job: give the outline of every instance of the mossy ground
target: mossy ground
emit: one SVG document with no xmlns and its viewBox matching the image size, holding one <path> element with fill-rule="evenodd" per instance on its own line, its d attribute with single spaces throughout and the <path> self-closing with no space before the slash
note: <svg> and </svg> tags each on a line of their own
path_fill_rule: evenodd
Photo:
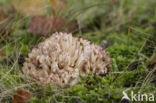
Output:
<svg viewBox="0 0 156 103">
<path fill-rule="evenodd" d="M 33 93 L 33 97 L 30 101 L 30 103 L 120 103 L 123 95 L 122 91 L 129 88 L 137 93 L 139 91 L 142 93 L 153 93 L 156 100 L 156 72 L 153 72 L 154 68 L 151 64 L 152 59 L 156 57 L 156 4 L 155 0 L 137 0 L 139 1 L 131 0 L 119 0 L 112 0 L 112 3 L 108 0 L 104 1 L 102 0 L 96 1 L 92 0 L 88 3 L 83 2 L 83 0 L 75 1 L 69 0 L 73 7 L 71 7 L 74 12 L 75 9 L 74 16 L 80 10 L 83 12 L 77 18 L 81 24 L 84 28 L 82 32 L 74 35 L 75 36 L 82 36 L 89 39 L 96 44 L 103 46 L 109 45 L 106 49 L 109 55 L 112 59 L 112 62 L 110 66 L 110 72 L 108 75 L 101 77 L 102 76 L 97 77 L 93 76 L 86 77 L 82 77 L 82 82 L 78 85 L 71 88 L 63 89 L 58 89 L 47 85 L 47 86 L 43 88 L 38 86 L 32 81 L 27 78 L 23 78 L 20 74 L 21 70 L 23 57 L 26 58 L 28 54 L 34 46 L 44 39 L 43 37 L 33 35 L 28 32 L 28 29 L 31 18 L 24 19 L 22 16 L 18 16 L 9 22 L 13 28 L 13 31 L 10 36 L 4 39 L 3 43 L 0 44 L 0 52 L 4 57 L 0 56 L 0 102 L 5 103 L 11 103 L 14 94 L 16 94 L 16 90 L 19 89 L 27 90 Z M 92 6 L 94 7 L 86 11 L 86 7 L 92 4 L 104 4 L 101 6 Z M 9 3 L 10 0 L 7 0 L 2 4 Z M 111 4 L 115 1 L 117 2 L 115 4 Z M 98 10 L 100 13 L 95 14 Z M 85 25 L 89 23 L 89 26 Z M 105 40 L 108 43 L 104 43 Z"/>
</svg>

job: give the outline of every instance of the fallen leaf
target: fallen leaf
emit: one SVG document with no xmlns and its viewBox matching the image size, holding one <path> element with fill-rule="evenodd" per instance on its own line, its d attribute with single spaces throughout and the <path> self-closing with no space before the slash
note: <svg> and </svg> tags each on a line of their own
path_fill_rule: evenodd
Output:
<svg viewBox="0 0 156 103">
<path fill-rule="evenodd" d="M 14 96 L 13 103 L 27 103 L 32 97 L 32 93 L 22 90 L 17 90 L 17 95 Z"/>
<path fill-rule="evenodd" d="M 13 0 L 12 5 L 13 3 L 14 8 L 21 14 L 26 17 L 33 16 L 38 16 L 43 15 L 47 13 L 47 8 L 49 4 L 49 2 L 52 2 L 49 0 Z"/>
<path fill-rule="evenodd" d="M 78 21 L 74 20 L 70 22 L 69 23 L 66 19 L 62 18 L 49 18 L 41 16 L 37 17 L 35 17 L 30 24 L 29 31 L 31 33 L 39 35 L 47 36 L 52 33 L 57 32 L 64 32 L 71 33 L 75 33 L 79 30 L 78 27 L 77 22 Z"/>
<path fill-rule="evenodd" d="M 52 6 L 53 8 L 66 9 L 67 7 L 67 0 L 52 0 Z"/>
<path fill-rule="evenodd" d="M 7 16 L 1 8 L 0 11 L 0 25 L 2 21 L 3 22 L 7 17 Z"/>
<path fill-rule="evenodd" d="M 149 70 L 152 70 L 156 68 L 156 57 L 152 59 L 150 64 L 148 66 Z M 156 70 L 155 71 L 156 73 Z"/>
<path fill-rule="evenodd" d="M 55 16 L 58 15 L 64 12 L 63 12 L 64 10 L 67 9 L 67 0 L 52 0 L 52 9 L 53 9 L 53 14 Z M 60 13 L 58 14 L 58 13 Z"/>
<path fill-rule="evenodd" d="M 151 62 L 153 66 L 153 69 L 156 68 L 156 56 Z M 155 70 L 155 72 L 156 72 L 156 71 Z"/>
<path fill-rule="evenodd" d="M 154 64 L 156 64 L 156 57 L 153 59 L 152 59 L 151 63 Z"/>
<path fill-rule="evenodd" d="M 47 12 L 47 8 L 51 6 L 52 6 L 53 14 L 54 15 L 56 15 L 62 11 L 62 13 L 65 9 L 66 7 L 67 9 L 67 1 L 65 0 L 14 0 L 12 3 L 15 9 L 21 14 L 26 17 L 37 16 L 45 15 Z"/>
<path fill-rule="evenodd" d="M 5 57 L 4 53 L 4 49 L 0 49 L 0 61 L 4 59 Z"/>
</svg>

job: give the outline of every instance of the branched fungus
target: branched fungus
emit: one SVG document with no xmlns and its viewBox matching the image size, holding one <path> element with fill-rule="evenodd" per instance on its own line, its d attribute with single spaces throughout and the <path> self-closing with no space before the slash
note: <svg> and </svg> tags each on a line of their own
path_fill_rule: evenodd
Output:
<svg viewBox="0 0 156 103">
<path fill-rule="evenodd" d="M 73 38 L 71 34 L 63 33 L 56 33 L 41 43 L 35 48 L 33 48 L 32 52 L 27 56 L 29 56 L 26 60 L 22 69 L 24 74 L 40 82 L 40 85 L 50 84 L 54 86 L 65 87 L 69 86 L 73 86 L 81 81 L 80 75 L 86 76 L 90 74 L 91 73 L 95 75 L 106 74 L 108 73 L 108 69 L 107 67 L 111 60 L 110 59 L 107 55 L 106 51 L 102 50 L 102 48 L 92 43 L 88 40 L 80 37 L 74 37 Z"/>
</svg>

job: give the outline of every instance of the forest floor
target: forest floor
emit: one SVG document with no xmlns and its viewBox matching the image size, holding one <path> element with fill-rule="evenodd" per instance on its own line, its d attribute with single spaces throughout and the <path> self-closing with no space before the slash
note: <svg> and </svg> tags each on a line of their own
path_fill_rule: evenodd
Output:
<svg viewBox="0 0 156 103">
<path fill-rule="evenodd" d="M 102 77 L 94 76 L 90 76 L 82 78 L 82 82 L 79 84 L 71 88 L 61 89 L 55 88 L 48 85 L 45 87 L 40 87 L 30 80 L 25 78 L 21 77 L 20 72 L 21 74 L 22 63 L 34 46 L 45 38 L 42 36 L 34 35 L 29 32 L 29 27 L 32 17 L 26 17 L 22 16 L 22 14 L 10 11 L 11 0 L 0 0 L 1 6 L 3 11 L 8 15 L 8 19 L 7 24 L 0 21 L 0 102 L 5 103 L 11 103 L 18 90 L 28 91 L 32 93 L 33 97 L 28 101 L 31 103 L 120 103 L 123 96 L 123 90 L 129 89 L 126 93 L 130 96 L 132 91 L 137 94 L 143 94 L 150 93 L 154 95 L 156 100 L 156 4 L 155 0 L 101 0 L 84 2 L 83 0 L 77 1 L 68 0 L 70 6 L 70 10 L 75 11 L 70 13 L 70 17 L 78 20 L 82 30 L 74 34 L 74 36 L 81 36 L 86 38 L 92 41 L 92 42 L 105 48 L 112 59 L 112 62 L 110 66 L 110 71 L 108 75 Z M 0 10 L 0 20 L 5 17 Z M 149 100 L 145 101 L 145 100 L 140 103 L 148 103 Z M 70 12 L 69 11 L 65 13 L 67 14 Z"/>
</svg>

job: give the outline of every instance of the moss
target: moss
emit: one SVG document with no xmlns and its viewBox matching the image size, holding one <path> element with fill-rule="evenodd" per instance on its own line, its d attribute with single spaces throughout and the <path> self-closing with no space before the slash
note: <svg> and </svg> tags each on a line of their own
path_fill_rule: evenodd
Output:
<svg viewBox="0 0 156 103">
<path fill-rule="evenodd" d="M 3 103 L 11 103 L 12 97 L 16 92 L 16 88 L 22 88 L 30 91 L 35 95 L 29 103 L 47 103 L 51 102 L 55 103 L 57 102 L 74 103 L 120 103 L 122 96 L 122 91 L 128 88 L 133 88 L 134 91 L 137 92 L 141 90 L 145 93 L 153 92 L 156 88 L 155 85 L 151 85 L 151 81 L 156 80 L 152 77 L 156 74 L 155 72 L 149 75 L 151 72 L 148 65 L 150 64 L 151 59 L 155 57 L 156 46 L 155 43 L 155 35 L 156 11 L 155 0 L 136 0 L 138 1 L 130 0 L 115 0 L 119 1 L 112 5 L 112 2 L 104 0 L 92 1 L 90 3 L 86 3 L 83 1 L 82 5 L 76 1 L 70 0 L 73 8 L 69 8 L 76 12 L 72 14 L 73 18 L 77 17 L 80 12 L 83 13 L 78 18 L 78 19 L 84 28 L 87 23 L 92 27 L 91 29 L 86 27 L 84 32 L 74 35 L 77 36 L 82 36 L 90 40 L 99 45 L 103 45 L 103 40 L 114 45 L 107 47 L 106 49 L 112 59 L 112 63 L 109 74 L 105 76 L 101 77 L 95 77 L 91 75 L 83 79 L 81 83 L 71 88 L 63 89 L 57 89 L 49 86 L 42 88 L 36 85 L 28 78 L 22 78 L 19 74 L 21 71 L 20 66 L 17 61 L 20 54 L 23 54 L 25 58 L 33 47 L 37 45 L 44 38 L 32 35 L 28 31 L 29 23 L 31 20 L 31 18 L 25 19 L 18 17 L 14 20 L 10 21 L 14 29 L 9 39 L 10 40 L 0 44 L 0 52 L 3 47 L 4 49 L 4 56 L 7 58 L 0 58 L 0 93 L 7 95 L 2 99 L 0 95 L 0 100 L 3 99 Z M 85 10 L 83 9 L 94 2 L 102 4 L 102 7 L 98 5 L 94 8 Z M 97 10 L 101 12 L 98 18 L 99 20 L 94 20 L 96 15 Z M 95 24 L 101 21 L 97 28 Z M 82 10 L 78 11 L 81 6 L 84 6 Z M 128 36 L 128 28 L 130 28 L 130 33 Z M 10 0 L 6 0 L 5 3 L 9 3 Z M 8 65 L 10 60 L 13 64 Z M 4 93 L 9 90 L 6 94 Z M 85 15 L 85 17 L 82 16 Z"/>
</svg>

